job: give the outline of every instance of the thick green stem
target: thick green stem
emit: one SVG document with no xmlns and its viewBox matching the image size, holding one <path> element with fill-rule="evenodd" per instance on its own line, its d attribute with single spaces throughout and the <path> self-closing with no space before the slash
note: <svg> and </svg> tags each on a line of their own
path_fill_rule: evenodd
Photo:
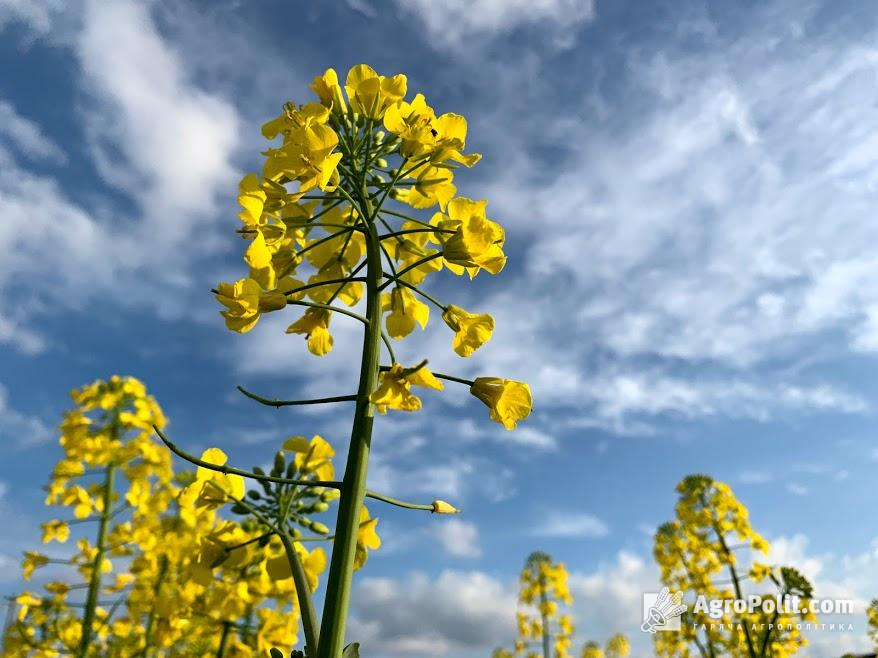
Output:
<svg viewBox="0 0 878 658">
<path fill-rule="evenodd" d="M 379 240 L 374 225 L 370 223 L 366 238 L 367 260 L 366 291 L 366 315 L 368 322 L 365 328 L 357 400 L 346 467 L 341 492 L 334 544 L 328 579 L 318 650 L 318 658 L 340 658 L 343 649 L 361 512 L 366 489 L 366 481 L 374 413 L 369 397 L 377 385 L 381 332 L 381 307 L 379 286 L 383 275 Z M 365 207 L 363 217 L 372 217 L 371 207 Z M 369 205 L 364 194 L 364 204 Z"/>
<path fill-rule="evenodd" d="M 232 624 L 227 621 L 223 621 L 222 633 L 220 639 L 219 644 L 216 655 L 216 658 L 224 658 Z"/>
<path fill-rule="evenodd" d="M 107 467 L 102 499 L 103 505 L 100 518 L 96 543 L 96 552 L 92 566 L 81 630 L 81 637 L 77 652 L 77 658 L 86 658 L 91 643 L 93 627 L 101 582 L 101 573 L 106 547 L 107 532 L 111 513 L 112 500 L 114 487 L 115 465 L 111 464 Z"/>
</svg>

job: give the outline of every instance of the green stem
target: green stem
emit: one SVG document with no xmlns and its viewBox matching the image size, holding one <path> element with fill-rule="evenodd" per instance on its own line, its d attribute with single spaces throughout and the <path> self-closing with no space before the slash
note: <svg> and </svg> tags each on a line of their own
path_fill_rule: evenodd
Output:
<svg viewBox="0 0 878 658">
<path fill-rule="evenodd" d="M 408 272 L 430 261 L 443 257 L 443 253 L 441 251 L 434 254 L 421 258 L 408 266 L 398 271 L 396 275 L 391 277 L 384 275 L 388 280 L 379 286 L 379 290 L 382 290 L 394 282 L 399 280 L 399 278 Z"/>
<path fill-rule="evenodd" d="M 216 655 L 216 658 L 224 658 L 228 639 L 232 625 L 229 621 L 222 622 L 223 626 L 222 633 L 220 639 L 219 644 Z"/>
<path fill-rule="evenodd" d="M 81 630 L 81 637 L 77 652 L 77 658 L 86 658 L 91 643 L 93 627 L 101 583 L 101 573 L 106 547 L 106 540 L 111 511 L 115 472 L 115 465 L 110 464 L 107 468 L 102 497 L 103 504 L 96 542 L 96 553 L 93 561 Z M 118 434 L 118 425 L 114 422 L 111 432 L 115 439 Z"/>
<path fill-rule="evenodd" d="M 368 399 L 377 386 L 382 318 L 379 286 L 382 279 L 382 266 L 380 245 L 374 224 L 370 222 L 366 236 L 367 261 L 366 288 L 366 316 L 369 322 L 364 333 L 357 400 L 336 525 L 336 537 L 330 565 L 318 652 L 318 658 L 340 658 L 344 647 L 346 626 L 350 597 L 361 511 L 366 489 L 366 480 L 375 408 Z M 361 190 L 361 210 L 364 218 L 374 218 L 366 191 Z"/>
<path fill-rule="evenodd" d="M 330 279 L 302 285 L 292 290 L 282 292 L 286 296 L 323 286 L 339 284 L 346 285 L 353 282 L 362 282 L 364 279 L 360 277 L 344 277 L 346 278 L 334 279 Z"/>
<path fill-rule="evenodd" d="M 241 385 L 236 388 L 244 395 L 264 405 L 277 408 L 285 406 L 296 406 L 317 404 L 356 401 L 357 396 L 353 395 L 349 395 L 337 396 L 313 399 L 291 400 L 273 400 L 260 396 L 245 389 Z"/>
<path fill-rule="evenodd" d="M 457 231 L 446 229 L 442 229 L 438 227 L 431 227 L 429 228 L 420 228 L 395 231 L 379 236 L 382 241 L 393 238 L 397 238 L 403 235 L 417 233 L 440 233 L 455 234 Z"/>
<path fill-rule="evenodd" d="M 169 561 L 167 555 L 162 555 L 159 570 L 154 587 L 154 599 L 148 617 L 144 635 L 144 648 L 141 656 L 148 657 L 150 654 L 151 645 L 156 613 L 156 605 L 161 599 L 160 590 L 168 569 Z"/>
<path fill-rule="evenodd" d="M 274 524 L 257 510 L 242 499 L 232 498 L 280 538 L 283 544 L 294 582 L 304 632 L 306 640 L 307 656 L 311 658 L 316 655 L 317 639 L 319 635 L 319 628 L 311 594 L 303 567 L 293 545 L 284 529 Z"/>
<path fill-rule="evenodd" d="M 278 534 L 283 544 L 297 592 L 306 640 L 305 653 L 310 658 L 317 655 L 319 628 L 310 589 L 305 571 L 293 544 L 283 528 L 278 528 Z"/>
<path fill-rule="evenodd" d="M 734 559 L 729 549 L 724 536 L 719 527 L 718 523 L 714 522 L 713 527 L 726 558 L 735 593 L 737 599 L 743 599 L 742 591 L 738 577 L 737 572 L 734 567 Z M 744 622 L 743 627 L 749 655 L 754 658 L 757 656 L 748 625 Z"/>
</svg>

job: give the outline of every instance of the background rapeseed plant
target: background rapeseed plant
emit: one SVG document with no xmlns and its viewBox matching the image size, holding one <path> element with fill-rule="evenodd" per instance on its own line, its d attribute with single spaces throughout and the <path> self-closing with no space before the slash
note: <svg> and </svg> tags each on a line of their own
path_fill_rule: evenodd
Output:
<svg viewBox="0 0 878 658">
<path fill-rule="evenodd" d="M 676 488 L 679 494 L 675 519 L 660 526 L 654 539 L 654 554 L 661 571 L 662 582 L 672 590 L 703 595 L 708 599 L 743 599 L 751 592 L 754 587 L 767 585 L 773 589 L 772 595 L 797 594 L 806 603 L 812 596 L 811 584 L 795 569 L 766 564 L 760 560 L 769 550 L 769 543 L 751 527 L 747 508 L 734 496 L 730 487 L 705 475 L 692 475 L 683 479 Z M 813 613 L 788 614 L 778 609 L 771 614 L 758 609 L 751 613 L 725 612 L 721 619 L 711 619 L 706 612 L 696 611 L 691 600 L 679 633 L 655 633 L 655 652 L 660 656 L 685 656 L 701 654 L 756 658 L 767 656 L 788 657 L 807 644 L 807 640 L 795 625 L 801 620 L 814 621 Z"/>
</svg>

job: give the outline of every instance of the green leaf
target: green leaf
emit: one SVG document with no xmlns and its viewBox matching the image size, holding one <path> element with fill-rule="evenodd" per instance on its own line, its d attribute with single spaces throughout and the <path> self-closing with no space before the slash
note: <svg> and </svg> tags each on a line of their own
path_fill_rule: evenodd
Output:
<svg viewBox="0 0 878 658">
<path fill-rule="evenodd" d="M 358 641 L 353 643 L 349 644 L 343 649 L 342 658 L 359 658 L 359 645 Z"/>
</svg>

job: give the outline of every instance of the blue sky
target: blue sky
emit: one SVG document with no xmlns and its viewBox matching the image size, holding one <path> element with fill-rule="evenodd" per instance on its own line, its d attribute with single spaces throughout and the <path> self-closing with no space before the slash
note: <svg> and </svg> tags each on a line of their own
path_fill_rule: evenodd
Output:
<svg viewBox="0 0 878 658">
<path fill-rule="evenodd" d="M 300 338 L 283 334 L 286 318 L 267 318 L 246 337 L 226 332 L 209 288 L 242 272 L 240 242 L 234 238 L 237 180 L 259 165 L 260 127 L 286 100 L 305 101 L 312 76 L 366 61 L 384 74 L 403 72 L 439 111 L 458 111 L 469 119 L 468 149 L 484 154 L 481 164 L 457 178 L 461 195 L 489 199 L 490 215 L 506 227 L 509 266 L 499 277 L 439 283 L 443 298 L 497 317 L 493 341 L 465 363 L 452 354 L 444 326 L 411 340 L 402 354 L 463 375 L 496 374 L 531 381 L 537 409 L 517 433 L 496 428 L 463 389 L 426 397 L 422 414 L 381 418 L 371 476 L 372 487 L 416 499 L 448 498 L 466 511 L 451 521 L 377 508 L 384 545 L 359 576 L 352 633 L 378 656 L 482 656 L 513 637 L 515 577 L 528 552 L 539 548 L 566 562 L 572 573 L 579 643 L 621 631 L 638 636 L 640 593 L 656 587 L 650 534 L 673 514 L 674 486 L 686 473 L 705 472 L 730 483 L 750 509 L 753 525 L 774 543 L 774 559 L 798 565 L 816 581 L 818 597 L 878 597 L 878 530 L 873 527 L 878 334 L 878 224 L 877 5 L 866 2 L 643 2 L 571 0 L 352 0 L 297 9 L 292 2 L 105 2 L 0 0 L 0 402 L 0 589 L 15 592 L 20 551 L 35 544 L 46 472 L 59 455 L 54 430 L 73 387 L 117 372 L 143 378 L 171 419 L 170 435 L 192 451 L 217 444 L 243 465 L 266 462 L 286 435 L 320 433 L 341 447 L 347 435 L 345 414 L 259 409 L 235 393 L 237 383 L 278 398 L 347 392 L 358 347 L 354 328 L 339 322 L 334 352 L 321 361 L 308 355 Z M 863 618 L 850 635 L 813 636 L 813 658 L 866 648 Z M 635 656 L 651 656 L 647 640 L 637 636 Z"/>
</svg>

